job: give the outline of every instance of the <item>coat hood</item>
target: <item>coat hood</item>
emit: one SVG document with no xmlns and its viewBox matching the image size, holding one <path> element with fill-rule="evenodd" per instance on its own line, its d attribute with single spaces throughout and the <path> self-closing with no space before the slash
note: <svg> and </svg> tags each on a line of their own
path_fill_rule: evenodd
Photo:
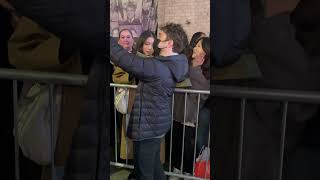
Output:
<svg viewBox="0 0 320 180">
<path fill-rule="evenodd" d="M 186 77 L 188 70 L 188 62 L 187 57 L 183 54 L 178 55 L 170 56 L 166 57 L 158 56 L 157 59 L 158 59 L 164 63 L 170 70 L 172 74 L 174 79 L 176 82 L 180 82 L 187 78 Z"/>
</svg>

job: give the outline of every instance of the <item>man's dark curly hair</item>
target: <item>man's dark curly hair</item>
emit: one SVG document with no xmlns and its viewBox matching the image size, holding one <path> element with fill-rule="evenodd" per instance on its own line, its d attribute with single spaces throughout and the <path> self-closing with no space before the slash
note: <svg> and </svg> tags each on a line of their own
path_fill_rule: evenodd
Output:
<svg viewBox="0 0 320 180">
<path fill-rule="evenodd" d="M 160 30 L 166 33 L 168 41 L 169 40 L 173 40 L 173 52 L 177 53 L 181 53 L 188 44 L 188 40 L 186 32 L 184 30 L 180 24 L 170 23 L 168 23 L 160 27 Z"/>
</svg>

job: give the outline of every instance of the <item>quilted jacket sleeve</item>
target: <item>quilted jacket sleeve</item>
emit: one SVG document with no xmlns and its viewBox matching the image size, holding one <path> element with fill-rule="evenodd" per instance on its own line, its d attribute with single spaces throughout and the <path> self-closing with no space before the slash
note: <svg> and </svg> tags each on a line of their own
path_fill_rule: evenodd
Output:
<svg viewBox="0 0 320 180">
<path fill-rule="evenodd" d="M 130 53 L 125 50 L 119 45 L 118 44 L 114 38 L 110 38 L 110 53 L 112 62 L 116 65 L 122 68 L 122 69 L 130 74 L 132 74 L 139 79 L 148 80 L 152 80 L 156 79 L 158 75 L 157 70 L 159 70 L 159 68 L 157 62 L 151 59 L 152 58 L 147 59 Z"/>
</svg>

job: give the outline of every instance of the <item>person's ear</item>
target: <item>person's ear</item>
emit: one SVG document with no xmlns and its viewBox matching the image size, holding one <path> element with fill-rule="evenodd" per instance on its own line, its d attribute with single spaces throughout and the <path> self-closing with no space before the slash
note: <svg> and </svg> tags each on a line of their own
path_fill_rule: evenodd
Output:
<svg viewBox="0 0 320 180">
<path fill-rule="evenodd" d="M 173 40 L 168 40 L 168 45 L 169 47 L 173 47 L 173 43 L 174 44 Z"/>
</svg>

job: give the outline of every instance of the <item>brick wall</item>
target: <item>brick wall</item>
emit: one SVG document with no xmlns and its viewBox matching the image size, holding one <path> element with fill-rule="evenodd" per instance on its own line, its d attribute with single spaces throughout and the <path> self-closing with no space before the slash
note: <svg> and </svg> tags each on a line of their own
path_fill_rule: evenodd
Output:
<svg viewBox="0 0 320 180">
<path fill-rule="evenodd" d="M 158 24 L 161 25 L 167 22 L 171 22 L 178 23 L 182 24 L 183 28 L 186 30 L 189 40 L 195 32 L 200 31 L 205 32 L 207 35 L 210 31 L 210 0 L 158 0 Z"/>
</svg>

